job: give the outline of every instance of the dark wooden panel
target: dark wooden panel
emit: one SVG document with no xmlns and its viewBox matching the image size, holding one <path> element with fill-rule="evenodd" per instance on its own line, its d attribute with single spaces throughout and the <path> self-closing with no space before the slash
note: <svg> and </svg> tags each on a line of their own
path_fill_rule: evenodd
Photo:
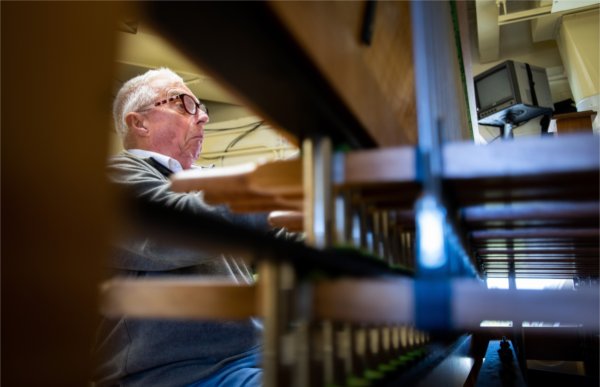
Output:
<svg viewBox="0 0 600 387">
<path fill-rule="evenodd" d="M 417 143 L 417 127 L 414 85 L 413 59 L 410 2 L 376 2 L 370 4 L 375 6 L 373 18 L 369 19 L 365 8 L 368 3 L 363 1 L 345 2 L 319 2 L 275 1 L 268 3 L 308 56 L 326 78 L 335 91 L 372 136 L 379 147 Z M 372 39 L 367 43 L 360 38 L 364 23 L 370 23 L 372 28 Z"/>
<path fill-rule="evenodd" d="M 113 208 L 104 172 L 109 140 L 113 57 L 116 47 L 113 37 L 123 4 L 96 2 L 3 2 L 1 6 L 2 48 L 2 383 L 6 386 L 85 386 L 90 384 L 91 347 L 97 327 L 97 287 L 103 275 Z"/>
</svg>

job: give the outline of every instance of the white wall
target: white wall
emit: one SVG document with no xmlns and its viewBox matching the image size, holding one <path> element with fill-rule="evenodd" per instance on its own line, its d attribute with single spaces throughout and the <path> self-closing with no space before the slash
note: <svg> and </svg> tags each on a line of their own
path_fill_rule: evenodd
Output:
<svg viewBox="0 0 600 387">
<path fill-rule="evenodd" d="M 473 74 L 476 75 L 506 60 L 514 60 L 545 68 L 549 77 L 549 81 L 553 103 L 572 98 L 572 94 L 557 42 L 553 40 L 535 42 L 532 37 L 531 25 L 529 21 L 500 26 L 500 57 L 496 61 L 484 63 L 480 62 L 476 36 L 472 36 L 471 42 L 472 64 Z M 523 136 L 536 136 L 540 134 L 539 122 L 541 118 L 537 118 L 515 129 L 514 133 L 517 138 Z M 489 142 L 499 135 L 499 129 L 480 125 L 478 129 L 481 137 L 485 142 Z"/>
<path fill-rule="evenodd" d="M 600 108 L 600 10 L 595 10 L 564 16 L 557 38 L 558 47 L 562 57 L 573 95 L 578 111 L 592 110 L 598 112 Z M 600 132 L 600 119 L 597 115 L 593 125 L 595 133 Z"/>
</svg>

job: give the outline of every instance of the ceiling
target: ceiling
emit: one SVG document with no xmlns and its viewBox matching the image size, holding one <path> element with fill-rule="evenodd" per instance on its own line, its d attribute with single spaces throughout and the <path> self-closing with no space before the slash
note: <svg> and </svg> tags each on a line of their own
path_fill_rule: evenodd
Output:
<svg viewBox="0 0 600 387">
<path fill-rule="evenodd" d="M 482 64 L 499 61 L 513 53 L 518 53 L 524 50 L 535 51 L 534 45 L 540 45 L 546 42 L 554 42 L 559 29 L 562 16 L 574 13 L 587 11 L 598 7 L 600 0 L 537 0 L 533 1 L 523 0 L 478 0 L 467 2 L 471 35 L 473 39 L 475 51 L 475 61 Z"/>
<path fill-rule="evenodd" d="M 127 32 L 123 29 L 118 32 L 119 48 L 116 61 L 117 67 L 117 78 L 115 86 L 115 91 L 125 81 L 152 68 L 161 67 L 169 67 L 180 75 L 197 97 L 204 101 L 211 101 L 225 103 L 237 103 L 234 97 L 215 82 L 202 70 L 157 33 L 141 22 Z"/>
</svg>

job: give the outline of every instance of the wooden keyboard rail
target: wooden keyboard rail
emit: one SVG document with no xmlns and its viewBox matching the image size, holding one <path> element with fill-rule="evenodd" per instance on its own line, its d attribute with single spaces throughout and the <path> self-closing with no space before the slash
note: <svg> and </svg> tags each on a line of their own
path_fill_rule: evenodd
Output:
<svg viewBox="0 0 600 387">
<path fill-rule="evenodd" d="M 217 281 L 152 279 L 148 280 L 113 280 L 103 283 L 101 290 L 101 311 L 110 316 L 126 315 L 130 317 L 191 319 L 199 320 L 214 319 L 243 319 L 254 316 L 260 317 L 267 306 L 260 304 L 260 281 L 255 285 L 238 285 Z M 464 330 L 477 330 L 483 320 L 514 320 L 565 322 L 582 324 L 582 330 L 597 330 L 599 297 L 596 289 L 539 291 L 486 289 L 481 282 L 470 280 L 449 280 L 448 287 L 450 293 L 435 295 L 431 297 L 448 297 L 452 317 L 449 328 Z M 400 279 L 345 279 L 315 282 L 312 317 L 317 320 L 345 321 L 363 323 L 414 324 L 418 306 L 415 302 L 416 281 L 408 278 Z"/>
<path fill-rule="evenodd" d="M 138 318 L 169 318 L 239 320 L 258 315 L 256 287 L 252 285 L 241 285 L 223 281 L 190 279 L 166 279 L 134 280 L 118 279 L 108 281 L 102 284 L 100 292 L 101 298 L 100 311 L 107 316 L 116 316 L 125 315 Z"/>
</svg>

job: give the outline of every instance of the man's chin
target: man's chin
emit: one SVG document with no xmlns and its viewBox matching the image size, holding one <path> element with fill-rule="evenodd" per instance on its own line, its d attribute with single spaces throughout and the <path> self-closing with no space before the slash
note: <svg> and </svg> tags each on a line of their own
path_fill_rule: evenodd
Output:
<svg viewBox="0 0 600 387">
<path fill-rule="evenodd" d="M 195 161 L 200 157 L 202 148 L 200 146 L 200 148 L 196 153 L 195 151 L 194 157 L 194 161 Z"/>
<path fill-rule="evenodd" d="M 195 160 L 199 157 L 202 150 L 203 143 L 202 138 L 197 138 L 199 139 L 195 139 L 192 141 L 198 141 L 192 146 L 188 148 L 190 150 L 190 154 L 194 156 L 195 157 L 194 161 Z"/>
</svg>

